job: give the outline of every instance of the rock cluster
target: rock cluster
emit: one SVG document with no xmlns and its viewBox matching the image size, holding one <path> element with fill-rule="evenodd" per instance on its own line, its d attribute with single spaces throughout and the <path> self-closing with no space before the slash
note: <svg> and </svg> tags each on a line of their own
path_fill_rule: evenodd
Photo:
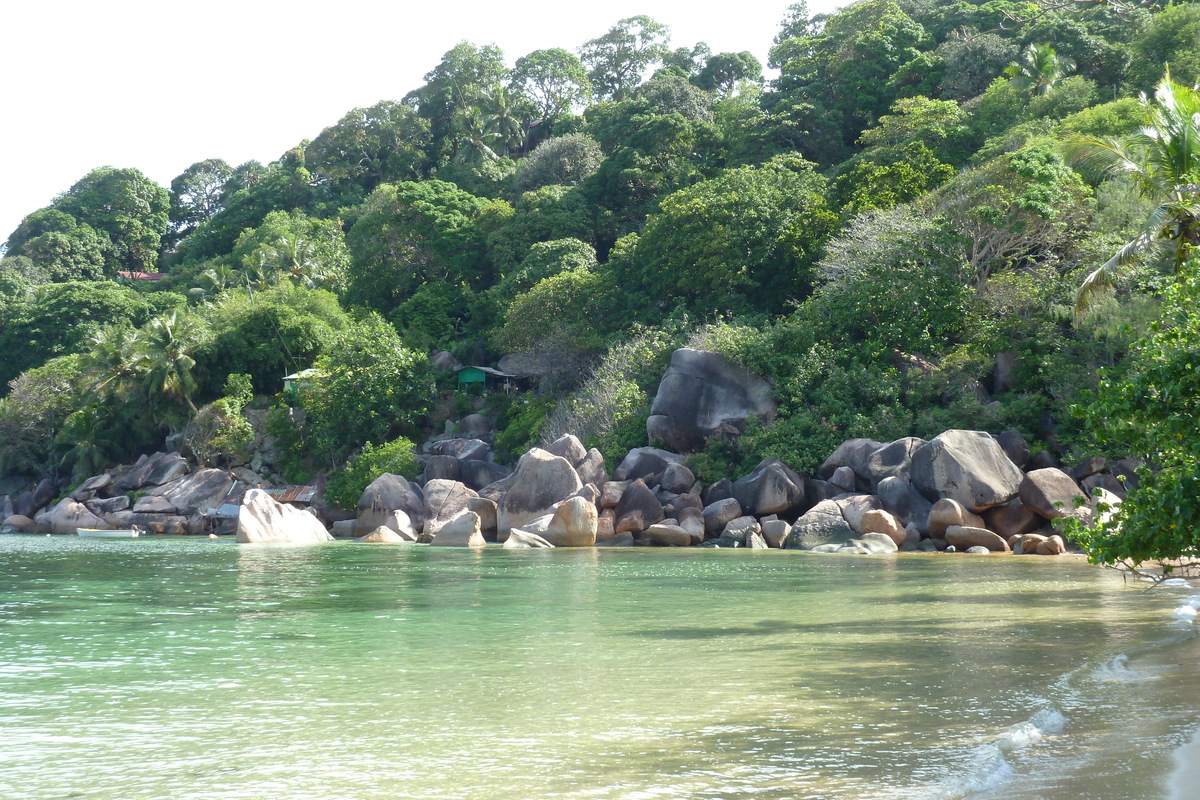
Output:
<svg viewBox="0 0 1200 800">
<path fill-rule="evenodd" d="M 521 456 L 513 469 L 494 462 L 489 421 L 473 414 L 423 445 L 422 470 L 416 481 L 384 473 L 365 489 L 352 516 L 319 507 L 322 515 L 278 504 L 257 488 L 262 480 L 248 468 L 192 470 L 184 457 L 173 452 L 144 456 L 134 465 L 91 478 L 56 503 L 57 487 L 48 481 L 4 503 L 5 525 L 12 530 L 71 533 L 81 527 L 123 528 L 135 525 L 154 533 L 205 533 L 211 530 L 209 512 L 223 503 L 241 503 L 238 541 L 298 543 L 349 537 L 365 543 L 427 543 L 437 546 L 480 547 L 490 541 L 512 548 L 651 546 L 682 546 L 804 549 L 816 552 L 870 554 L 912 550 L 1055 555 L 1071 549 L 1061 532 L 1063 518 L 1089 520 L 1118 504 L 1136 480 L 1137 463 L 1088 458 L 1073 469 L 1060 468 L 1047 451 L 1033 452 L 1017 432 L 947 431 L 929 441 L 908 437 L 889 442 L 860 438 L 842 442 L 812 477 L 800 475 L 779 458 L 767 458 L 743 477 L 702 486 L 681 454 L 652 446 L 631 449 L 610 476 L 601 453 L 569 434 Z M 677 350 L 658 390 L 648 425 L 649 437 L 682 452 L 694 451 L 713 433 L 737 433 L 752 415 L 766 420 L 775 413 L 768 385 L 710 353 Z"/>
<path fill-rule="evenodd" d="M 32 491 L 19 495 L 13 503 L 14 518 L 5 519 L 5 524 L 19 530 L 42 533 L 73 534 L 78 528 L 125 529 L 135 526 L 149 533 L 171 534 L 208 533 L 211 529 L 209 512 L 224 503 L 239 501 L 247 486 L 230 472 L 216 469 L 192 469 L 187 460 L 177 453 L 159 453 L 142 456 L 136 464 L 89 478 L 64 497 L 52 503 L 57 491 L 46 481 Z"/>
</svg>

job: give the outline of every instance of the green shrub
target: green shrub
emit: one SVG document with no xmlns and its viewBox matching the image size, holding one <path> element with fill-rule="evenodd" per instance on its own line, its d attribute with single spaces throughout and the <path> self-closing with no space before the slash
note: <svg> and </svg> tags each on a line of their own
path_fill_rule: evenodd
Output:
<svg viewBox="0 0 1200 800">
<path fill-rule="evenodd" d="M 344 509 L 353 509 L 368 485 L 384 473 L 400 475 L 411 480 L 418 474 L 420 467 L 413 453 L 414 444 L 406 438 L 400 438 L 378 446 L 367 443 L 361 452 L 353 457 L 330 477 L 325 494 L 326 501 L 333 506 Z"/>
<path fill-rule="evenodd" d="M 348 453 L 368 441 L 389 439 L 398 434 L 413 434 L 426 418 L 434 385 L 432 367 L 424 354 L 404 347 L 394 329 L 376 315 L 370 315 L 336 334 L 314 366 L 319 371 L 299 388 L 301 404 L 307 416 L 303 424 L 310 452 L 332 466 L 342 462 Z"/>
<path fill-rule="evenodd" d="M 1087 395 L 1077 411 L 1100 441 L 1117 452 L 1139 456 L 1157 468 L 1140 474 L 1140 485 L 1129 493 L 1109 524 L 1079 536 L 1094 563 L 1138 565 L 1151 560 L 1177 560 L 1195 566 L 1200 557 L 1200 437 L 1195 422 L 1200 413 L 1200 312 L 1196 302 L 1200 295 L 1200 278 L 1194 261 L 1183 268 L 1180 281 L 1167 291 L 1161 318 L 1132 354 L 1129 372 L 1119 380 L 1104 372 L 1097 392 Z"/>
<path fill-rule="evenodd" d="M 225 397 L 202 407 L 185 428 L 185 440 L 201 465 L 215 466 L 247 460 L 254 437 L 254 431 L 249 422 L 240 415 L 241 403 L 236 397 L 232 402 Z"/>
<path fill-rule="evenodd" d="M 501 454 L 510 458 L 516 458 L 537 442 L 551 404 L 548 400 L 527 399 L 519 403 L 513 403 L 507 410 L 499 425 L 501 432 L 496 436 L 494 443 Z"/>
<path fill-rule="evenodd" d="M 276 439 L 276 446 L 283 454 L 283 460 L 276 465 L 281 476 L 290 483 L 305 484 L 313 477 L 304 433 L 294 422 L 291 410 L 287 405 L 279 404 L 271 407 L 268 411 L 266 419 L 266 433 Z M 282 399 L 277 396 L 277 402 L 282 403 Z"/>
<path fill-rule="evenodd" d="M 558 403 L 547 417 L 541 431 L 540 441 L 548 443 L 567 433 L 576 434 L 586 446 L 598 448 L 609 463 L 619 462 L 630 449 L 646 445 L 646 423 L 654 393 L 675 349 L 684 345 L 687 319 L 683 317 L 670 320 L 655 328 L 640 330 L 628 340 L 612 346 L 578 389 Z"/>
</svg>

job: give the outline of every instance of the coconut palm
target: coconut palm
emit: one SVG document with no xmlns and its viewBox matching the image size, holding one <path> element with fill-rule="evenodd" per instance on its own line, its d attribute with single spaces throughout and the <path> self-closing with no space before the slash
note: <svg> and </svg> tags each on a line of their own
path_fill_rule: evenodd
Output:
<svg viewBox="0 0 1200 800">
<path fill-rule="evenodd" d="M 241 268 L 238 272 L 238 279 L 251 291 L 264 291 L 276 283 L 278 277 L 279 269 L 270 260 L 263 249 L 259 248 L 243 258 Z"/>
<path fill-rule="evenodd" d="M 1075 62 L 1070 58 L 1058 55 L 1051 45 L 1031 43 L 1023 49 L 1018 59 L 1005 70 L 1014 88 L 1032 95 L 1046 95 L 1075 71 Z"/>
<path fill-rule="evenodd" d="M 1173 83 L 1168 70 L 1158 85 L 1152 98 L 1142 94 L 1141 104 L 1145 114 L 1145 125 L 1139 130 L 1126 136 L 1101 138 L 1076 136 L 1067 141 L 1067 151 L 1072 162 L 1111 176 L 1128 175 L 1133 179 L 1141 196 L 1155 204 L 1138 235 L 1124 245 L 1104 264 L 1088 275 L 1078 291 L 1077 306 L 1082 310 L 1098 290 L 1112 285 L 1121 268 L 1138 260 L 1158 242 L 1164 241 L 1172 245 L 1176 270 L 1187 260 L 1193 247 L 1200 243 L 1200 96 L 1197 90 Z"/>
<path fill-rule="evenodd" d="M 454 118 L 458 132 L 455 161 L 471 163 L 484 160 L 499 161 L 500 157 L 494 150 L 491 145 L 496 143 L 499 137 L 491 128 L 487 114 L 479 106 L 468 106 L 457 111 Z"/>
<path fill-rule="evenodd" d="M 194 414 L 197 410 L 191 399 L 198 386 L 192 371 L 196 363 L 189 353 L 195 344 L 185 317 L 181 320 L 174 311 L 150 321 L 143 329 L 140 365 L 145 373 L 144 386 L 149 397 L 162 396 L 175 400 L 183 400 Z"/>
<path fill-rule="evenodd" d="M 216 264 L 201 272 L 199 279 L 200 286 L 207 294 L 216 295 L 238 283 L 238 272 L 227 264 Z"/>
<path fill-rule="evenodd" d="M 504 155 L 523 146 L 527 135 L 525 123 L 531 113 L 528 107 L 529 101 L 517 92 L 498 84 L 479 95 L 478 104 L 483 113 L 486 126 Z"/>
<path fill-rule="evenodd" d="M 295 283 L 310 288 L 318 287 L 330 277 L 311 240 L 289 232 L 261 248 L 262 264 L 284 274 Z"/>
<path fill-rule="evenodd" d="M 98 406 L 94 405 L 73 412 L 66 420 L 54 442 L 66 448 L 59 466 L 72 466 L 73 478 L 77 481 L 100 472 L 109 464 L 113 462 L 118 448 L 105 425 L 106 419 Z"/>
<path fill-rule="evenodd" d="M 83 363 L 84 375 L 91 391 L 102 397 L 113 397 L 127 394 L 133 386 L 141 359 L 140 332 L 126 323 L 104 327 L 89 339 L 90 349 L 84 354 Z"/>
</svg>

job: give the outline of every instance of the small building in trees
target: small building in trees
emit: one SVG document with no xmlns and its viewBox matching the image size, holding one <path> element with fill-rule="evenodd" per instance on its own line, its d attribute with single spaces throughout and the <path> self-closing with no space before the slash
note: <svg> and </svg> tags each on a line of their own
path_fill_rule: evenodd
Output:
<svg viewBox="0 0 1200 800">
<path fill-rule="evenodd" d="M 462 390 L 470 390 L 474 389 L 482 392 L 502 390 L 507 394 L 519 388 L 516 384 L 520 376 L 489 367 L 473 366 L 463 366 L 456 369 L 457 389 Z"/>
</svg>

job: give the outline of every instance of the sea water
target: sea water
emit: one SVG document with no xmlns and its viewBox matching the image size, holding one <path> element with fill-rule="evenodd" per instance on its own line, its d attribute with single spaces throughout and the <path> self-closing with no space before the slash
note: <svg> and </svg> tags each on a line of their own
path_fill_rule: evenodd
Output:
<svg viewBox="0 0 1200 800">
<path fill-rule="evenodd" d="M 301 548 L 240 546 L 228 541 L 151 537 L 126 541 L 0 536 L 0 798 L 209 798 L 292 800 L 335 798 L 710 798 L 1102 800 L 1200 797 L 1188 774 L 1188 745 L 1200 723 L 1194 590 L 1181 586 L 1153 588 L 1070 558 L 945 555 L 818 556 L 801 552 L 649 549 L 463 550 L 339 543 Z"/>
</svg>

